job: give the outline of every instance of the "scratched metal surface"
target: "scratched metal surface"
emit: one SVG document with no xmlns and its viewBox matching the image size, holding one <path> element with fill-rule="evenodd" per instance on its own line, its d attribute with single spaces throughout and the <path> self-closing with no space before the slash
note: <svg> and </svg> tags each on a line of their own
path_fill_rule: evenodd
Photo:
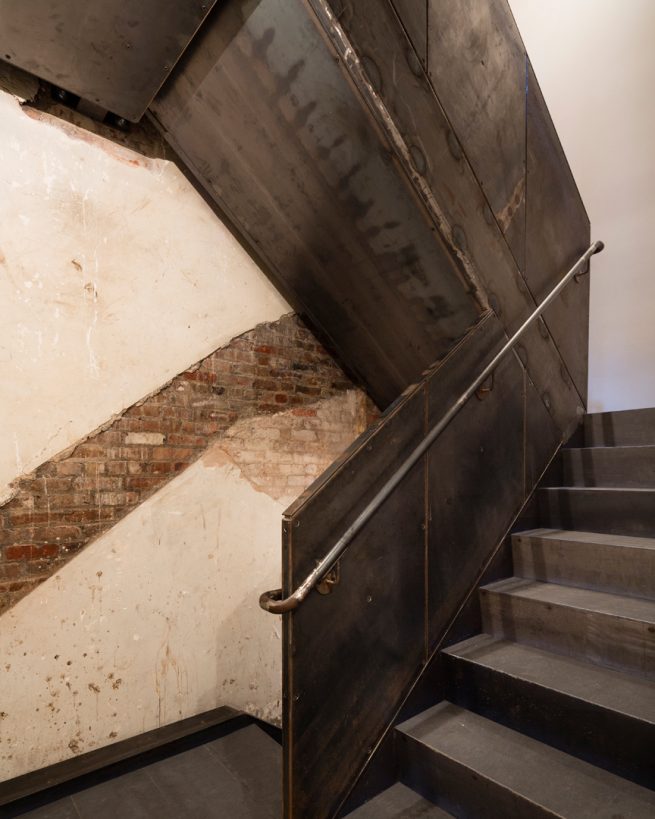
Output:
<svg viewBox="0 0 655 819">
<path fill-rule="evenodd" d="M 436 92 L 479 181 L 494 215 L 510 246 L 520 270 L 525 268 L 525 233 L 526 99 L 525 90 L 526 56 L 522 42 L 506 0 L 457 0 L 428 0 L 428 71 Z"/>
<path fill-rule="evenodd" d="M 186 0 L 174 3 L 162 3 L 155 0 L 107 0 L 89 3 L 85 0 L 0 0 L 0 58 L 118 115 L 132 121 L 138 121 L 217 0 Z"/>
<path fill-rule="evenodd" d="M 263 0 L 258 3 L 234 3 L 220 9 L 151 109 L 176 151 L 265 262 L 272 279 L 379 404 L 386 406 L 461 337 L 481 312 L 461 262 L 446 245 L 396 164 L 392 151 L 348 81 L 340 62 L 326 45 L 311 13 L 301 0 Z"/>
<path fill-rule="evenodd" d="M 207 28 L 151 109 L 161 128 L 209 193 L 266 263 L 273 281 L 307 317 L 347 367 L 384 406 L 433 361 L 456 349 L 457 357 L 390 408 L 382 426 L 375 429 L 288 511 L 285 522 L 284 578 L 286 594 L 307 573 L 421 434 L 426 412 L 435 413 L 501 336 L 515 330 L 535 305 L 536 294 L 524 277 L 521 229 L 526 225 L 523 196 L 507 224 L 501 217 L 525 174 L 525 96 L 522 111 L 523 142 L 500 156 L 517 178 L 503 181 L 499 171 L 484 185 L 438 96 L 438 89 L 411 45 L 406 4 L 363 0 L 235 0 L 214 16 L 220 24 Z M 298 612 L 284 618 L 286 817 L 332 817 L 384 731 L 385 725 L 465 594 L 559 443 L 577 422 L 582 401 L 552 333 L 539 321 L 499 372 L 494 394 L 484 401 L 472 404 L 407 481 L 378 519 L 359 535 L 343 564 L 340 584 L 329 597 L 312 594 Z M 489 303 L 495 312 L 465 338 L 472 357 L 453 343 Z M 486 122 L 486 139 L 494 140 L 505 126 Z M 519 232 L 519 251 L 509 230 L 513 222 Z M 562 275 L 555 258 L 549 276 Z M 511 477 L 504 485 L 496 476 L 507 471 Z"/>
<path fill-rule="evenodd" d="M 339 815 L 337 810 L 372 754 L 430 653 L 437 647 L 467 596 L 479 584 L 482 569 L 511 524 L 558 445 L 560 436 L 517 356 L 509 355 L 498 368 L 491 393 L 471 399 L 374 518 L 355 538 L 340 563 L 339 582 L 328 596 L 312 592 L 299 609 L 284 618 L 285 817 L 323 819 Z M 358 442 L 286 512 L 283 526 L 285 594 L 290 592 L 323 555 L 418 442 L 428 425 L 435 422 L 468 385 L 471 371 L 480 371 L 505 339 L 501 323 L 490 313 L 419 386 L 408 391 Z M 530 441 L 523 435 L 530 428 Z"/>
</svg>

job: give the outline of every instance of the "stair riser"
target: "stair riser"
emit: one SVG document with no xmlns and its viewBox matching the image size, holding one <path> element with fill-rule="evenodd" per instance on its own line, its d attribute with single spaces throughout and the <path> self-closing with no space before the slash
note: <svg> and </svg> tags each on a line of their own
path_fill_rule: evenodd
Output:
<svg viewBox="0 0 655 819">
<path fill-rule="evenodd" d="M 512 540 L 514 571 L 517 576 L 646 598 L 655 597 L 655 550 L 597 543 L 587 543 L 519 535 L 515 535 Z"/>
<path fill-rule="evenodd" d="M 539 522 L 543 528 L 564 529 L 645 537 L 655 537 L 655 490 L 594 490 L 557 488 L 539 489 L 537 495 Z"/>
<path fill-rule="evenodd" d="M 592 763 L 638 783 L 648 786 L 652 784 L 652 755 L 647 749 L 655 749 L 655 726 L 626 715 L 495 670 L 471 661 L 445 654 L 444 658 L 447 677 L 447 696 L 450 701 Z"/>
<path fill-rule="evenodd" d="M 461 819 L 508 819 L 553 819 L 553 814 L 529 801 L 517 793 L 497 783 L 480 777 L 474 770 L 427 747 L 413 738 L 400 734 L 398 738 L 401 779 L 404 783 L 444 809 Z"/>
<path fill-rule="evenodd" d="M 585 417 L 584 426 L 585 445 L 589 447 L 596 446 L 638 446 L 655 444 L 655 409 L 589 415 Z"/>
<path fill-rule="evenodd" d="M 485 589 L 480 590 L 484 631 L 490 634 L 583 659 L 623 671 L 638 673 L 655 680 L 655 628 L 652 624 L 582 609 L 549 603 Z"/>
<path fill-rule="evenodd" d="M 655 445 L 630 448 L 563 449 L 561 453 L 563 472 L 563 486 L 569 486 L 643 488 L 655 487 Z"/>
</svg>

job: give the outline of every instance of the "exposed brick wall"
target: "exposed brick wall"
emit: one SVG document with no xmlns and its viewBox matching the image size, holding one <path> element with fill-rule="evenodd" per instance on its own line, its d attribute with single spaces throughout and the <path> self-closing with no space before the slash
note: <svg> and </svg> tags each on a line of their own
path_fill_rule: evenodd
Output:
<svg viewBox="0 0 655 819">
<path fill-rule="evenodd" d="M 364 394 L 354 390 L 345 395 L 323 400 L 313 406 L 295 408 L 275 415 L 261 416 L 237 422 L 215 445 L 239 466 L 242 473 L 254 486 L 277 500 L 290 503 L 350 445 L 356 435 L 365 430 L 369 424 L 369 409 Z"/>
<path fill-rule="evenodd" d="M 298 443 L 317 435 L 309 420 L 318 417 L 311 405 L 354 388 L 348 379 L 297 317 L 287 316 L 274 323 L 261 325 L 208 356 L 151 396 L 126 411 L 105 428 L 16 483 L 14 497 L 0 508 L 0 612 L 6 609 L 59 568 L 68 559 L 201 456 L 209 444 L 233 430 L 226 447 L 233 453 L 248 458 L 242 423 L 246 419 L 288 411 L 300 422 L 296 431 L 288 430 Z M 278 487 L 280 493 L 289 492 L 299 477 L 292 469 Z M 308 484 L 308 459 L 301 459 Z M 254 430 L 264 430 L 266 425 L 255 423 Z"/>
</svg>

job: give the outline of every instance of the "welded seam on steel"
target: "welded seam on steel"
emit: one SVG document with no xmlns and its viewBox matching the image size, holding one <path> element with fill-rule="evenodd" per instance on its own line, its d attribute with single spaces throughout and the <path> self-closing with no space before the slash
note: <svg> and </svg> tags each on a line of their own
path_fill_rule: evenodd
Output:
<svg viewBox="0 0 655 819">
<path fill-rule="evenodd" d="M 385 104 L 371 83 L 361 62 L 337 18 L 330 8 L 326 0 L 306 0 L 319 21 L 323 29 L 349 73 L 351 79 L 368 106 L 378 124 L 397 153 L 406 174 L 414 185 L 430 215 L 437 225 L 444 239 L 460 264 L 459 271 L 465 285 L 483 310 L 488 309 L 489 304 L 485 289 L 475 271 L 475 266 L 466 253 L 457 246 L 453 236 L 453 228 L 436 199 L 428 182 L 414 168 L 409 147 L 398 129 Z"/>
</svg>

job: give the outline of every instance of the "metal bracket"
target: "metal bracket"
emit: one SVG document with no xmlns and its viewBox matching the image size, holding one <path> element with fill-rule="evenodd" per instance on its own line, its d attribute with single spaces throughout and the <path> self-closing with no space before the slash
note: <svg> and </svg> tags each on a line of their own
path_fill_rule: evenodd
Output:
<svg viewBox="0 0 655 819">
<path fill-rule="evenodd" d="M 481 401 L 485 399 L 492 391 L 494 386 L 495 371 L 490 376 L 488 380 L 481 385 L 475 392 L 476 397 Z"/>
<path fill-rule="evenodd" d="M 584 277 L 589 274 L 590 270 L 590 264 L 588 260 L 582 270 L 574 276 L 574 280 L 577 284 Z"/>
<path fill-rule="evenodd" d="M 323 595 L 330 594 L 335 586 L 339 584 L 340 580 L 340 561 L 335 564 L 335 565 L 321 580 L 315 587 L 318 592 Z"/>
</svg>

